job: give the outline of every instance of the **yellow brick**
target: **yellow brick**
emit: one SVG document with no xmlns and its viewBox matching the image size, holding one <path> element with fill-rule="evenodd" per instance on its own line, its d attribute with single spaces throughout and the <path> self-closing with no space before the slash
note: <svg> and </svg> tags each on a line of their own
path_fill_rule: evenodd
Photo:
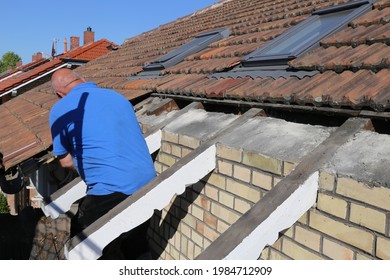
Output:
<svg viewBox="0 0 390 280">
<path fill-rule="evenodd" d="M 247 168 L 238 165 L 234 165 L 233 167 L 233 171 L 234 173 L 233 177 L 242 181 L 249 183 L 251 178 L 251 170 Z"/>
<path fill-rule="evenodd" d="M 329 195 L 323 193 L 319 193 L 318 195 L 317 208 L 321 210 L 331 214 L 338 217 L 345 219 L 347 214 L 348 206 L 347 202 L 342 199 Z"/>
<path fill-rule="evenodd" d="M 193 151 L 192 149 L 182 148 L 182 157 L 186 156 L 187 155 Z"/>
<path fill-rule="evenodd" d="M 335 177 L 332 175 L 324 171 L 321 171 L 319 177 L 319 188 L 325 190 L 332 191 L 334 190 L 335 182 Z"/>
<path fill-rule="evenodd" d="M 386 214 L 368 207 L 366 207 L 356 204 L 352 203 L 354 204 L 351 204 L 351 208 L 350 221 L 358 224 L 383 234 L 385 233 L 386 225 Z"/>
<path fill-rule="evenodd" d="M 211 173 L 211 174 L 206 182 L 214 186 L 224 190 L 226 189 L 226 181 L 225 177 L 219 174 L 215 173 Z"/>
<path fill-rule="evenodd" d="M 286 238 L 282 237 L 278 239 L 277 239 L 275 243 L 273 245 L 272 243 L 272 248 L 280 251 L 282 250 L 282 244 L 283 240 L 286 240 L 284 239 Z"/>
<path fill-rule="evenodd" d="M 191 236 L 192 236 L 191 240 L 195 242 L 194 243 L 202 247 L 203 245 L 203 238 L 204 240 L 203 236 L 194 230 L 192 230 Z"/>
<path fill-rule="evenodd" d="M 162 138 L 162 139 L 172 143 L 174 143 L 178 144 L 179 142 L 179 135 L 175 133 L 164 130 L 163 129 Z"/>
<path fill-rule="evenodd" d="M 171 145 L 171 151 L 172 155 L 173 155 L 180 158 L 182 157 L 182 148 L 176 145 Z"/>
<path fill-rule="evenodd" d="M 299 227 L 301 226 L 296 226 L 295 231 L 295 240 L 301 244 L 318 252 L 320 251 L 320 249 L 321 235 L 318 234 L 305 228 Z"/>
<path fill-rule="evenodd" d="M 275 159 L 259 154 L 248 152 L 244 152 L 243 155 L 243 163 L 247 165 L 255 167 L 259 169 L 279 175 L 283 174 L 282 173 L 282 162 L 279 160 Z"/>
<path fill-rule="evenodd" d="M 190 238 L 191 236 L 191 228 L 187 225 L 185 223 L 181 223 L 180 225 L 181 233 L 187 237 Z"/>
<path fill-rule="evenodd" d="M 162 167 L 162 172 L 167 171 L 165 170 L 169 169 L 169 167 L 164 165 Z"/>
<path fill-rule="evenodd" d="M 212 203 L 211 206 L 211 213 L 220 219 L 224 221 L 229 224 L 232 224 L 237 221 L 240 216 L 238 214 L 231 210 L 216 203 Z"/>
<path fill-rule="evenodd" d="M 354 252 L 350 249 L 328 239 L 324 239 L 323 244 L 323 253 L 330 258 L 334 260 L 353 260 L 354 258 Z"/>
<path fill-rule="evenodd" d="M 378 237 L 377 239 L 376 252 L 376 256 L 379 258 L 387 260 L 390 260 L 390 239 L 381 237 Z"/>
<path fill-rule="evenodd" d="M 353 227 L 347 224 L 334 220 L 315 211 L 310 212 L 310 227 L 311 227 L 331 236 L 336 239 L 361 249 L 369 253 L 373 252 L 373 246 L 374 238 L 373 234 L 367 232 L 356 227 Z"/>
<path fill-rule="evenodd" d="M 163 172 L 163 169 L 162 164 L 156 161 L 154 163 L 155 170 L 157 174 L 159 174 Z"/>
<path fill-rule="evenodd" d="M 304 213 L 299 219 L 298 222 L 299 222 L 305 225 L 308 225 L 308 212 Z"/>
<path fill-rule="evenodd" d="M 229 176 L 232 176 L 233 174 L 233 165 L 231 163 L 219 160 L 217 161 L 218 169 L 219 173 Z"/>
<path fill-rule="evenodd" d="M 179 144 L 193 149 L 197 148 L 200 144 L 200 140 L 197 139 L 189 136 L 183 135 L 179 135 Z"/>
<path fill-rule="evenodd" d="M 224 232 L 229 228 L 229 224 L 228 224 L 225 222 L 221 220 L 218 220 L 217 223 L 217 231 L 222 234 Z"/>
<path fill-rule="evenodd" d="M 168 154 L 171 154 L 171 144 L 169 144 L 166 142 L 162 142 L 161 149 L 160 151 L 164 152 Z"/>
<path fill-rule="evenodd" d="M 252 180 L 252 184 L 256 186 L 260 187 L 264 189 L 269 190 L 272 188 L 272 181 L 273 179 L 271 175 L 268 175 L 260 172 L 254 171 L 253 170 Z"/>
<path fill-rule="evenodd" d="M 243 200 L 236 197 L 234 201 L 234 210 L 235 210 L 243 214 L 247 212 L 251 207 L 251 204 L 246 201 Z"/>
<path fill-rule="evenodd" d="M 293 238 L 295 230 L 295 226 L 292 226 L 282 234 L 285 236 L 289 236 L 287 237 Z"/>
<path fill-rule="evenodd" d="M 209 184 L 206 184 L 204 191 L 205 189 L 205 195 L 209 198 L 213 200 L 218 201 L 219 190 L 218 189 L 214 187 Z"/>
<path fill-rule="evenodd" d="M 191 208 L 192 208 L 191 213 L 193 216 L 200 220 L 203 220 L 204 210 L 201 208 L 193 204 Z"/>
<path fill-rule="evenodd" d="M 224 205 L 230 208 L 233 208 L 234 204 L 234 196 L 229 193 L 220 191 L 222 192 L 219 193 L 219 202 Z"/>
<path fill-rule="evenodd" d="M 193 205 L 197 205 L 204 210 L 209 211 L 210 207 L 210 200 L 206 197 L 203 195 L 198 195 L 194 201 Z"/>
<path fill-rule="evenodd" d="M 268 246 L 264 248 L 260 255 L 259 259 L 262 260 L 269 260 L 270 250 L 270 246 L 269 248 Z"/>
<path fill-rule="evenodd" d="M 173 157 L 167 154 L 163 153 L 159 153 L 158 156 L 158 161 L 168 166 L 172 166 L 176 161 L 177 160 Z"/>
<path fill-rule="evenodd" d="M 204 228 L 204 234 L 203 232 L 204 237 L 211 241 L 211 242 L 216 240 L 219 236 L 219 235 L 216 231 L 205 225 Z"/>
<path fill-rule="evenodd" d="M 206 239 L 204 239 L 204 249 L 206 249 L 212 242 Z"/>
<path fill-rule="evenodd" d="M 295 168 L 297 164 L 295 163 L 288 162 L 284 162 L 283 175 L 286 176 L 291 173 L 292 170 L 295 169 Z"/>
<path fill-rule="evenodd" d="M 372 260 L 377 259 L 373 257 L 365 254 L 357 253 L 356 252 L 356 256 L 355 259 L 358 260 Z"/>
<path fill-rule="evenodd" d="M 221 144 L 217 144 L 217 148 L 216 153 L 217 157 L 234 161 L 239 162 L 241 162 L 242 152 L 239 150 L 234 149 L 226 146 L 224 146 Z"/>
<path fill-rule="evenodd" d="M 276 186 L 281 180 L 282 182 L 282 178 L 276 177 L 274 177 L 273 182 L 273 186 Z"/>
<path fill-rule="evenodd" d="M 181 220 L 184 222 L 191 228 L 195 229 L 196 228 L 196 224 L 197 220 L 193 215 L 189 214 L 188 214 Z"/>
<path fill-rule="evenodd" d="M 195 258 L 194 253 L 195 247 L 195 243 L 190 240 L 189 239 L 187 247 L 188 249 L 187 253 L 187 257 L 192 260 L 193 259 Z"/>
<path fill-rule="evenodd" d="M 188 243 L 188 238 L 187 238 L 184 236 L 182 236 L 181 239 L 180 250 L 182 254 L 187 255 Z"/>
<path fill-rule="evenodd" d="M 260 200 L 261 194 L 259 189 L 255 189 L 230 179 L 227 179 L 226 186 L 226 190 L 240 197 L 253 202 L 256 203 Z"/>
<path fill-rule="evenodd" d="M 390 189 L 383 187 L 371 187 L 363 183 L 354 180 L 350 178 L 339 178 L 337 184 L 337 193 L 372 205 L 386 210 L 390 210 Z"/>
<path fill-rule="evenodd" d="M 194 258 L 196 258 L 202 251 L 202 247 L 195 245 L 194 250 Z"/>
<path fill-rule="evenodd" d="M 319 260 L 324 259 L 319 256 L 308 250 L 296 243 L 286 238 L 283 242 L 283 253 L 296 260 Z"/>
<path fill-rule="evenodd" d="M 289 258 L 280 252 L 275 250 L 272 250 L 271 248 L 269 255 L 269 260 L 290 260 L 290 258 Z"/>
</svg>

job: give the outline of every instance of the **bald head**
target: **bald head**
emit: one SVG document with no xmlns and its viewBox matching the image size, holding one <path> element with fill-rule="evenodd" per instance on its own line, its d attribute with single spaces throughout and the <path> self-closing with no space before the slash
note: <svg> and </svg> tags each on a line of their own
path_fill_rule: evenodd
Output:
<svg viewBox="0 0 390 280">
<path fill-rule="evenodd" d="M 85 81 L 81 76 L 69 69 L 60 69 L 55 72 L 54 73 L 51 78 L 51 83 L 53 90 L 57 93 L 62 97 L 66 95 L 73 87 L 77 85 L 85 82 Z"/>
</svg>

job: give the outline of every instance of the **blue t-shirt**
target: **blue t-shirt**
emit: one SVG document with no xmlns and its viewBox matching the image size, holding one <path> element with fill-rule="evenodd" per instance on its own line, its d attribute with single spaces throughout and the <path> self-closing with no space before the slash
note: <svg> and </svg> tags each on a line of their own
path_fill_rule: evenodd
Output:
<svg viewBox="0 0 390 280">
<path fill-rule="evenodd" d="M 54 105 L 50 113 L 50 124 L 53 140 L 53 152 L 55 156 L 71 154 L 78 172 L 87 185 L 87 194 L 96 195 L 103 195 L 115 192 L 120 192 L 130 195 L 151 180 L 155 175 L 154 165 L 132 106 L 123 96 L 114 91 L 97 87 L 96 83 L 88 82 L 76 86 L 63 98 Z"/>
</svg>

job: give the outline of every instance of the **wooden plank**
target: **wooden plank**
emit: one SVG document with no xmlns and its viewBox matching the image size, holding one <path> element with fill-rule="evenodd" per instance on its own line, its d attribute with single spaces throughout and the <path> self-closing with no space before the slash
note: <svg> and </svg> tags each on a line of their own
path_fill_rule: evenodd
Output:
<svg viewBox="0 0 390 280">
<path fill-rule="evenodd" d="M 309 154 L 305 156 L 293 171 L 273 188 L 256 204 L 195 259 L 201 260 L 222 259 L 257 259 L 260 253 L 266 245 L 271 245 L 277 240 L 279 232 L 289 227 L 293 224 L 312 206 L 315 201 L 318 187 L 318 172 L 323 165 L 331 160 L 338 148 L 352 138 L 355 134 L 363 129 L 372 129 L 371 121 L 367 119 L 352 118 L 348 120 L 329 137 Z"/>
</svg>

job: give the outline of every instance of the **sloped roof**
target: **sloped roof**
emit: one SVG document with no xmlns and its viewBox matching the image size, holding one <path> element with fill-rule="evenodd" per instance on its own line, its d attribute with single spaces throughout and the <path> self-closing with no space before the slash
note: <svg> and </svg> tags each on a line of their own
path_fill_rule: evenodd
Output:
<svg viewBox="0 0 390 280">
<path fill-rule="evenodd" d="M 116 51 L 96 59 L 76 70 L 87 79 L 94 81 L 100 86 L 117 90 L 130 100 L 149 93 L 171 94 L 179 96 L 201 97 L 207 99 L 232 100 L 243 102 L 249 101 L 264 104 L 274 103 L 294 106 L 335 108 L 346 107 L 352 110 L 368 109 L 375 113 L 389 110 L 389 65 L 390 49 L 388 45 L 390 32 L 389 18 L 390 12 L 390 0 L 384 0 L 374 3 L 372 11 L 351 22 L 347 28 L 322 41 L 320 47 L 290 62 L 289 66 L 296 70 L 319 71 L 315 76 L 302 76 L 253 78 L 247 76 L 237 77 L 211 78 L 210 74 L 228 71 L 239 64 L 243 57 L 304 20 L 315 10 L 352 1 L 340 0 L 331 1 L 293 0 L 286 1 L 270 0 L 225 0 L 147 32 L 129 39 Z M 5 104 L 0 107 L 0 118 L 9 118 L 20 130 L 10 134 L 4 127 L 0 131 L 0 149 L 4 153 L 7 165 L 11 166 L 28 158 L 34 152 L 48 148 L 51 144 L 49 128 L 47 122 L 49 109 L 55 101 L 54 95 L 50 93 L 48 85 L 43 85 Z M 145 78 L 129 79 L 142 71 L 144 65 L 190 41 L 195 35 L 219 28 L 229 28 L 231 32 L 230 36 L 212 44 L 203 51 L 189 56 L 182 62 L 161 72 L 165 76 L 155 79 Z M 18 108 L 25 110 L 26 106 L 31 107 L 29 114 L 22 113 Z M 22 150 L 29 143 L 33 149 Z M 21 143 L 13 141 L 16 137 Z"/>
<path fill-rule="evenodd" d="M 115 46 L 115 44 L 105 39 L 101 39 L 101 40 L 76 48 L 64 54 L 59 55 L 53 59 L 41 59 L 37 61 L 27 64 L 18 68 L 20 72 L 0 82 L 0 95 L 5 92 L 18 86 L 23 83 L 31 80 L 65 63 L 62 59 L 70 59 L 75 60 L 90 61 L 110 52 L 110 50 L 106 48 L 109 46 Z"/>
<path fill-rule="evenodd" d="M 390 14 L 390 2 L 385 0 L 375 3 L 373 10 L 350 23 L 349 27 L 322 41 L 320 47 L 290 62 L 290 66 L 295 70 L 320 71 L 313 77 L 276 77 L 255 78 L 245 77 L 216 79 L 208 77 L 211 73 L 228 71 L 238 64 L 243 57 L 289 29 L 309 17 L 313 10 L 352 1 L 254 1 L 235 0 L 221 2 L 136 37 L 129 39 L 117 53 L 97 60 L 80 70 L 83 75 L 106 87 L 134 90 L 147 90 L 160 93 L 196 96 L 201 97 L 303 105 L 314 106 L 347 107 L 353 109 L 368 108 L 375 111 L 389 110 L 388 90 L 390 86 L 388 82 L 390 49 L 388 45 L 390 27 L 388 23 Z M 126 77 L 136 74 L 141 71 L 144 64 L 179 46 L 201 32 L 226 26 L 232 30 L 230 37 L 212 44 L 205 50 L 189 57 L 183 62 L 162 71 L 166 76 L 157 80 L 146 79 L 127 82 Z"/>
</svg>

